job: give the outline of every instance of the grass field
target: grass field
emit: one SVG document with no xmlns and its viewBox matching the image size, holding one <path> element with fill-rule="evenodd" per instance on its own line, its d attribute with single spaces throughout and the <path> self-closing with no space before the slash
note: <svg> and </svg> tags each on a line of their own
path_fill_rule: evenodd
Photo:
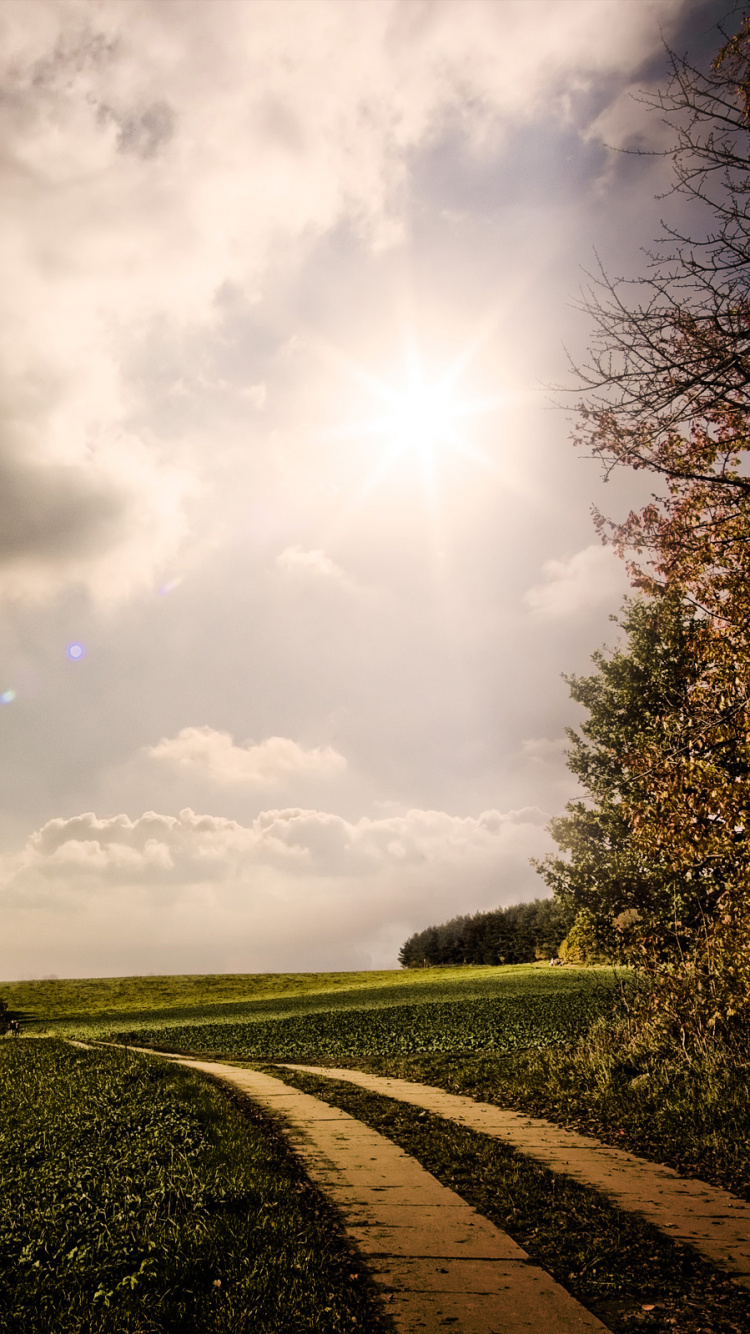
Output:
<svg viewBox="0 0 750 1334">
<path fill-rule="evenodd" d="M 111 1039 L 163 1049 L 245 1061 L 268 1060 L 357 1059 L 365 1054 L 385 1056 L 430 1053 L 502 1052 L 569 1041 L 585 1031 L 610 997 L 604 989 L 575 991 L 564 988 L 539 994 L 529 988 L 503 995 L 446 998 L 446 987 L 440 996 L 403 1004 L 316 1007 L 270 1017 L 258 1013 L 220 1022 L 159 1023 L 107 1033 Z"/>
<path fill-rule="evenodd" d="M 434 968 L 416 974 L 397 970 L 374 972 L 246 974 L 139 976 L 114 978 L 46 979 L 16 982 L 0 982 L 0 993 L 7 1001 L 10 1009 L 26 1016 L 28 1022 L 39 1025 L 91 1016 L 112 1016 L 128 1013 L 157 1014 L 225 1006 L 229 1004 L 320 993 L 328 995 L 343 991 L 428 984 L 446 970 Z M 463 969 L 466 974 L 484 974 L 489 969 Z"/>
<path fill-rule="evenodd" d="M 235 1060 L 355 1060 L 362 1056 L 399 1056 L 429 1053 L 503 1052 L 571 1040 L 586 1031 L 596 1017 L 612 1005 L 614 980 L 611 970 L 552 970 L 527 966 L 501 968 L 433 970 L 415 975 L 392 974 L 393 983 L 334 989 L 327 993 L 313 987 L 301 994 L 279 992 L 275 997 L 171 1009 L 150 1015 L 135 1011 L 117 1018 L 91 1014 L 81 1020 L 57 1020 L 56 1027 L 71 1034 Z"/>
<path fill-rule="evenodd" d="M 626 980 L 609 969 L 560 969 L 521 965 L 498 968 L 450 968 L 376 975 L 358 974 L 358 985 L 351 986 L 350 975 L 335 975 L 336 986 L 325 992 L 326 977 L 306 977 L 307 991 L 295 991 L 300 978 L 274 979 L 276 994 L 249 1000 L 166 1009 L 152 1016 L 129 1012 L 127 1025 L 93 1013 L 80 1023 L 57 1021 L 68 1032 L 240 1062 L 293 1061 L 314 1064 L 341 1064 L 414 1079 L 562 1122 L 750 1198 L 750 1063 L 727 1062 L 723 1057 L 670 1061 L 635 1052 L 607 1026 Z"/>
<path fill-rule="evenodd" d="M 0 1329 L 5 1334 L 177 1334 L 240 1334 L 369 1330 L 379 1334 L 391 1328 L 325 1200 L 310 1187 L 272 1123 L 197 1076 L 157 1059 L 115 1050 L 85 1051 L 51 1039 L 0 1042 Z"/>
<path fill-rule="evenodd" d="M 431 1001 L 520 996 L 545 996 L 609 994 L 613 980 L 612 969 L 576 969 L 554 970 L 534 964 L 509 967 L 459 967 L 370 972 L 148 977 L 54 980 L 0 983 L 0 995 L 7 1001 L 10 1011 L 20 1016 L 26 1031 L 67 1033 L 112 1026 L 123 1019 L 132 1024 L 172 1025 L 285 1017 L 310 1012 L 366 1008 Z"/>
<path fill-rule="evenodd" d="M 447 968 L 381 973 L 108 979 L 0 985 L 30 1040 L 0 1042 L 0 1096 L 12 1112 L 0 1127 L 5 1193 L 0 1201 L 0 1331 L 40 1334 L 62 1327 L 76 1334 L 157 1334 L 162 1331 L 329 1330 L 388 1328 L 337 1229 L 334 1215 L 305 1181 L 272 1124 L 192 1074 L 126 1051 L 74 1049 L 58 1037 L 117 1040 L 257 1065 L 282 1059 L 347 1066 L 400 1075 L 553 1118 L 750 1196 L 750 1065 L 654 1061 L 619 1040 L 614 1015 L 630 983 L 610 969 L 557 969 L 525 965 L 500 968 Z M 526 1160 L 506 1161 L 470 1132 L 424 1126 L 417 1114 L 339 1088 L 333 1097 L 396 1139 L 502 1226 L 503 1209 L 545 1265 L 571 1266 L 560 1278 L 603 1312 L 614 1329 L 629 1316 L 648 1327 L 737 1331 L 746 1317 L 716 1271 L 683 1265 L 640 1224 L 615 1225 L 622 1256 L 611 1253 L 605 1207 L 592 1198 L 570 1197 Z M 656 1295 L 659 1314 L 637 1314 L 643 1297 Z M 711 1311 L 708 1325 L 695 1324 L 691 1312 L 696 1302 Z"/>
</svg>

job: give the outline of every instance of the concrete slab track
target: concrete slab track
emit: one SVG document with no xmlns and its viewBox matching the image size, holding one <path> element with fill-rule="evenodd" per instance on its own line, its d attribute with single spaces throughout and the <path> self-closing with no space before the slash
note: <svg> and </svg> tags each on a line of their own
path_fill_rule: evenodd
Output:
<svg viewBox="0 0 750 1334">
<path fill-rule="evenodd" d="M 512 1240 L 392 1142 L 349 1115 L 268 1075 L 235 1066 L 172 1056 L 182 1064 L 223 1079 L 284 1120 L 289 1138 L 308 1175 L 342 1212 L 348 1234 L 383 1292 L 386 1306 L 400 1334 L 435 1334 L 443 1329 L 472 1334 L 608 1334 L 605 1327 L 542 1269 Z"/>
<path fill-rule="evenodd" d="M 505 1142 L 547 1166 L 599 1190 L 620 1207 L 637 1213 L 677 1240 L 688 1244 L 742 1285 L 750 1288 L 750 1205 L 729 1192 L 697 1180 L 684 1178 L 671 1168 L 650 1162 L 544 1120 L 413 1082 L 350 1070 L 286 1064 L 282 1067 L 348 1082 L 423 1109 Z"/>
</svg>

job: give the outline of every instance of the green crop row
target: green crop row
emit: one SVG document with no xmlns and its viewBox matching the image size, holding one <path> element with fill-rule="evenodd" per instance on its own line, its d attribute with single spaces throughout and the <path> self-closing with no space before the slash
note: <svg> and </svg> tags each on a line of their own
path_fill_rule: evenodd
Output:
<svg viewBox="0 0 750 1334">
<path fill-rule="evenodd" d="M 55 1040 L 3 1041 L 0 1048 L 0 1330 L 5 1334 L 165 1334 L 256 1334 L 260 1331 L 329 1331 L 388 1328 L 323 1202 L 306 1183 L 288 1150 L 258 1112 L 243 1112 L 203 1078 L 162 1061 L 122 1051 L 81 1050 Z"/>
<path fill-rule="evenodd" d="M 360 1054 L 389 1056 L 445 1052 L 465 1053 L 510 1051 L 533 1046 L 546 1046 L 570 1040 L 585 1032 L 602 1010 L 612 1005 L 611 991 L 588 989 L 538 995 L 531 992 L 499 998 L 476 997 L 469 999 L 389 1006 L 385 1008 L 354 1008 L 231 1022 L 149 1025 L 108 1034 L 114 1040 L 178 1051 L 217 1055 L 243 1060 L 336 1059 Z"/>
</svg>

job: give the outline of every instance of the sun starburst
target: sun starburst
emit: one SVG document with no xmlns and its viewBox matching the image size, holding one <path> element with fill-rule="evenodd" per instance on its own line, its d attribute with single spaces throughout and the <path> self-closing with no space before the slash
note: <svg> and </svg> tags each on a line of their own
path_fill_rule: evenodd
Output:
<svg viewBox="0 0 750 1334">
<path fill-rule="evenodd" d="M 426 490 L 434 496 L 440 464 L 453 456 L 463 456 L 490 468 L 494 467 L 491 459 L 477 447 L 466 427 L 467 419 L 497 409 L 500 397 L 475 397 L 461 387 L 470 352 L 465 350 L 440 376 L 429 374 L 416 347 L 411 343 L 407 345 L 402 372 L 389 380 L 375 376 L 357 365 L 346 364 L 349 370 L 368 393 L 373 410 L 341 429 L 340 435 L 366 443 L 376 454 L 368 480 L 369 490 L 402 462 L 418 464 Z"/>
</svg>

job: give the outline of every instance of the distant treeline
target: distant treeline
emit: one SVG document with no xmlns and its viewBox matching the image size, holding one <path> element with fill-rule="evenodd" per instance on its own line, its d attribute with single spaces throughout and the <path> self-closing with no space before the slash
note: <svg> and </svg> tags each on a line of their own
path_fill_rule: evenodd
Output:
<svg viewBox="0 0 750 1334">
<path fill-rule="evenodd" d="M 523 963 L 557 956 L 562 941 L 573 923 L 575 913 L 567 912 L 555 899 L 547 898 L 495 910 L 456 917 L 443 924 L 429 927 L 411 936 L 404 944 L 398 954 L 401 965 L 410 968 L 446 964 L 501 964 Z"/>
</svg>

